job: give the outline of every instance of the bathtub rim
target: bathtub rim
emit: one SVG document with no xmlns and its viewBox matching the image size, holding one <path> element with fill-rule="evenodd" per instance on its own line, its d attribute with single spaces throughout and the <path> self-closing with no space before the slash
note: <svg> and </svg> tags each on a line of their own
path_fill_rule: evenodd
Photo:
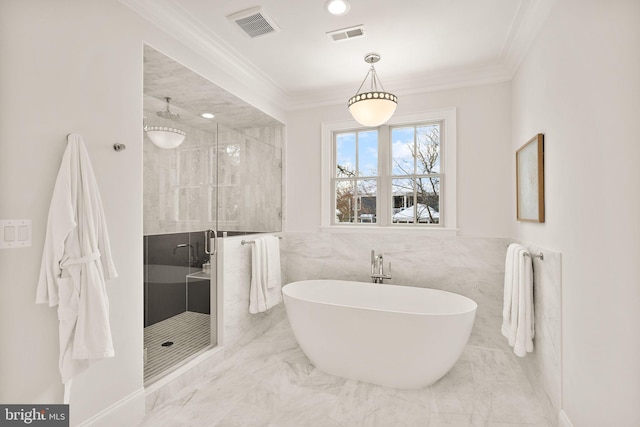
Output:
<svg viewBox="0 0 640 427">
<path fill-rule="evenodd" d="M 449 316 L 464 315 L 477 312 L 478 306 L 477 302 L 466 296 L 454 292 L 431 288 L 394 284 L 377 284 L 366 282 L 352 280 L 332 279 L 306 279 L 292 282 L 285 284 L 282 288 L 282 292 L 284 299 L 289 298 L 310 303 L 359 310 L 367 310 L 388 313 L 393 313 L 406 315 L 427 316 Z M 466 310 L 454 311 L 450 311 L 442 313 L 416 312 L 418 311 L 402 310 L 384 309 L 359 305 L 341 304 L 323 301 L 318 301 L 311 299 L 294 296 L 287 292 L 287 288 L 291 285 L 306 282 L 333 282 L 361 284 L 375 286 L 401 287 L 404 288 L 418 289 L 454 295 L 456 298 L 460 298 L 472 303 L 472 308 Z"/>
</svg>

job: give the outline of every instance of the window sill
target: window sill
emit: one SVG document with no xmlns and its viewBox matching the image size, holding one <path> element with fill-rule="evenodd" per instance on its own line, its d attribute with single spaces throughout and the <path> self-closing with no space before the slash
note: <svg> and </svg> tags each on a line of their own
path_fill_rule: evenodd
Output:
<svg viewBox="0 0 640 427">
<path fill-rule="evenodd" d="M 364 225 L 360 226 L 338 225 L 333 226 L 324 226 L 320 227 L 321 232 L 332 233 L 380 233 L 416 235 L 433 236 L 441 236 L 446 237 L 458 235 L 458 228 L 430 227 L 418 227 L 392 226 L 388 227 Z"/>
</svg>

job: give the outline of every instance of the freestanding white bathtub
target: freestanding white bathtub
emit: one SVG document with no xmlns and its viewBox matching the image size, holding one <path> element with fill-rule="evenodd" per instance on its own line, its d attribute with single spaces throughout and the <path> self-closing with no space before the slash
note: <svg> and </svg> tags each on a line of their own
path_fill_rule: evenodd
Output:
<svg viewBox="0 0 640 427">
<path fill-rule="evenodd" d="M 293 332 L 301 348 L 316 367 L 330 374 L 394 388 L 413 389 L 429 386 L 445 375 L 454 365 L 460 356 L 469 338 L 474 321 L 477 305 L 473 300 L 460 295 L 435 289 L 334 280 L 308 280 L 291 283 L 283 287 L 284 303 Z"/>
</svg>

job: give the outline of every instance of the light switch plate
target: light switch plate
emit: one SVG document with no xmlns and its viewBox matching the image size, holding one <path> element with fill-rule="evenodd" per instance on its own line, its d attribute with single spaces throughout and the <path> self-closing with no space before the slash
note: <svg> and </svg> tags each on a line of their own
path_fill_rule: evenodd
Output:
<svg viewBox="0 0 640 427">
<path fill-rule="evenodd" d="M 0 249 L 4 249 L 26 247 L 32 246 L 32 220 L 26 219 L 21 219 L 17 220 L 0 220 Z"/>
</svg>

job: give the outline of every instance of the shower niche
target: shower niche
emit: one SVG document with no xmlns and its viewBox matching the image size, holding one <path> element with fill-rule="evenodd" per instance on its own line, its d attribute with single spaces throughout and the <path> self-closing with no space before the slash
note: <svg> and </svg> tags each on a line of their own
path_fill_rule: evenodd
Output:
<svg viewBox="0 0 640 427">
<path fill-rule="evenodd" d="M 228 234 L 281 231 L 283 125 L 156 50 L 144 46 L 144 121 L 159 125 L 156 113 L 165 109 L 165 97 L 171 97 L 171 111 L 179 115 L 170 125 L 186 134 L 184 141 L 177 148 L 166 149 L 156 146 L 145 134 L 143 142 L 144 282 L 144 336 L 145 384 L 153 383 L 203 352 L 218 345 L 221 316 L 218 276 L 217 240 Z M 213 112 L 215 119 L 202 118 L 202 112 Z"/>
</svg>

